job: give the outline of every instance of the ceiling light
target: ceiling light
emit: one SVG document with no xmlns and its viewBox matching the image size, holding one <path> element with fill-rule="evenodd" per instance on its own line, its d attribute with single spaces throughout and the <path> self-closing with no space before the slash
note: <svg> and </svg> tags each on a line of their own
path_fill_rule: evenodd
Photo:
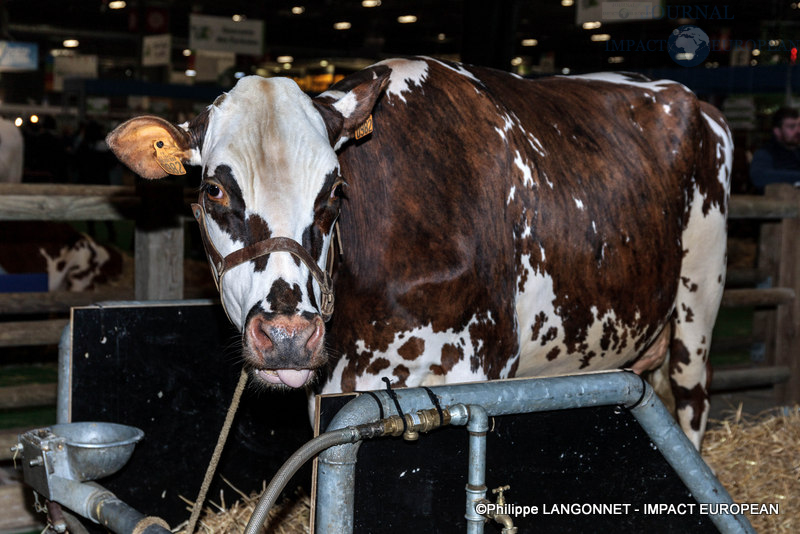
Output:
<svg viewBox="0 0 800 534">
<path fill-rule="evenodd" d="M 304 13 L 306 9 L 302 6 L 295 6 L 291 8 L 291 10 L 292 14 L 299 15 Z"/>
<path fill-rule="evenodd" d="M 319 63 L 320 66 L 322 67 L 326 67 L 330 64 L 329 63 L 327 60 L 321 60 Z"/>
<path fill-rule="evenodd" d="M 39 118 L 38 115 L 34 115 L 31 115 L 29 120 L 30 120 L 31 123 L 35 124 L 39 122 Z"/>
<path fill-rule="evenodd" d="M 599 21 L 589 21 L 591 22 L 586 22 L 582 24 L 582 28 L 585 29 L 589 30 L 593 29 L 597 29 L 601 27 L 601 22 Z"/>
<path fill-rule="evenodd" d="M 246 16 L 244 15 L 239 14 L 235 14 L 232 16 L 232 20 L 235 22 L 240 22 L 246 20 Z"/>
<path fill-rule="evenodd" d="M 281 55 L 283 56 L 279 56 L 276 58 L 276 62 L 281 63 L 292 63 L 294 59 L 293 56 L 287 55 Z"/>
<path fill-rule="evenodd" d="M 76 39 L 66 39 L 68 40 L 64 40 L 62 44 L 66 48 L 74 48 L 79 46 L 79 41 Z"/>
<path fill-rule="evenodd" d="M 287 70 L 291 69 L 292 65 L 291 63 L 285 63 L 281 66 L 283 66 L 283 69 Z"/>
<path fill-rule="evenodd" d="M 17 117 L 14 122 L 15 126 L 19 127 L 22 126 L 23 122 L 24 122 L 22 118 L 21 117 Z"/>
<path fill-rule="evenodd" d="M 240 79 L 246 76 L 245 72 L 239 71 L 234 73 L 234 78 L 239 79 Z"/>
<path fill-rule="evenodd" d="M 523 59 L 520 57 L 514 57 L 510 62 L 512 66 L 517 66 L 522 64 L 523 63 Z"/>
<path fill-rule="evenodd" d="M 126 7 L 126 2 L 123 0 L 114 0 L 110 2 L 109 1 L 108 7 L 113 10 L 122 9 Z"/>
<path fill-rule="evenodd" d="M 437 40 L 439 41 L 443 41 L 446 40 L 446 34 L 442 33 L 439 33 L 437 36 Z"/>
<path fill-rule="evenodd" d="M 562 72 L 563 75 L 568 75 L 571 71 L 570 69 L 565 67 L 566 68 L 563 68 L 561 72 Z"/>
<path fill-rule="evenodd" d="M 397 19 L 398 22 L 403 24 L 414 23 L 417 21 L 417 17 L 414 15 L 402 15 L 404 16 L 399 16 Z"/>
<path fill-rule="evenodd" d="M 573 5 L 574 1 L 572 0 L 561 0 L 561 5 L 565 7 L 569 7 Z"/>
<path fill-rule="evenodd" d="M 192 55 L 192 51 L 191 50 L 187 48 L 182 51 L 183 56 L 188 57 Z"/>
<path fill-rule="evenodd" d="M 522 46 L 529 47 L 537 46 L 538 44 L 538 40 L 536 39 L 523 39 L 521 42 Z"/>
<path fill-rule="evenodd" d="M 624 61 L 624 57 L 620 56 L 613 56 L 608 58 L 608 63 L 612 64 L 616 64 L 623 63 Z"/>
<path fill-rule="evenodd" d="M 187 69 L 184 74 L 188 77 L 195 77 L 197 74 L 196 70 L 191 69 Z"/>
<path fill-rule="evenodd" d="M 369 8 L 377 7 L 381 5 L 381 0 L 362 0 L 362 7 Z"/>
<path fill-rule="evenodd" d="M 755 49 L 751 52 L 753 56 L 759 56 L 761 52 L 760 49 Z"/>
<path fill-rule="evenodd" d="M 334 29 L 339 30 L 347 30 L 351 28 L 351 23 L 346 21 L 340 21 L 342 22 L 337 22 L 333 24 Z"/>
<path fill-rule="evenodd" d="M 594 34 L 590 36 L 591 41 L 598 42 L 609 41 L 612 37 L 608 34 Z"/>
</svg>

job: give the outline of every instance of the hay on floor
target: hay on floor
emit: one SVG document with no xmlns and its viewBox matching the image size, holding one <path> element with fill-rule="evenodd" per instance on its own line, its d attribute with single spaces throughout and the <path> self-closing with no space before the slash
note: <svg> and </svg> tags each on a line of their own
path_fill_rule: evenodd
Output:
<svg viewBox="0 0 800 534">
<path fill-rule="evenodd" d="M 779 504 L 779 515 L 746 514 L 755 530 L 760 533 L 788 534 L 800 532 L 800 407 L 776 408 L 755 416 L 743 416 L 741 404 L 739 409 L 724 420 L 711 422 L 703 444 L 703 456 L 736 503 Z"/>
<path fill-rule="evenodd" d="M 241 498 L 230 506 L 226 506 L 224 497 L 221 493 L 219 503 L 209 502 L 203 511 L 196 527 L 196 534 L 240 534 L 244 531 L 260 497 L 260 493 L 254 493 L 246 495 L 225 480 L 238 494 Z M 309 534 L 310 512 L 310 497 L 298 489 L 294 496 L 279 503 L 270 510 L 265 527 L 260 531 L 265 534 Z M 187 521 L 172 530 L 179 534 L 186 534 Z M 191 502 L 187 500 L 188 510 L 191 511 Z"/>
</svg>

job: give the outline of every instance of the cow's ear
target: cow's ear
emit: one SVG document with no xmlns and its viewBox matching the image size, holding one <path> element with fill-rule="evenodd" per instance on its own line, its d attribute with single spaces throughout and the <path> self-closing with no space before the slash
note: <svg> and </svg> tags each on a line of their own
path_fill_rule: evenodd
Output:
<svg viewBox="0 0 800 534">
<path fill-rule="evenodd" d="M 115 155 L 133 171 L 144 178 L 151 179 L 163 178 L 169 174 L 186 174 L 183 165 L 191 159 L 191 137 L 188 132 L 159 117 L 151 116 L 142 116 L 127 121 L 115 128 L 106 138 L 106 142 Z"/>
<path fill-rule="evenodd" d="M 356 131 L 368 125 L 375 104 L 389 83 L 390 69 L 383 67 L 362 71 L 361 81 L 357 76 L 351 76 L 346 87 L 338 85 L 314 99 L 314 103 L 325 121 L 329 136 L 332 145 L 336 145 L 339 140 L 356 138 Z"/>
</svg>

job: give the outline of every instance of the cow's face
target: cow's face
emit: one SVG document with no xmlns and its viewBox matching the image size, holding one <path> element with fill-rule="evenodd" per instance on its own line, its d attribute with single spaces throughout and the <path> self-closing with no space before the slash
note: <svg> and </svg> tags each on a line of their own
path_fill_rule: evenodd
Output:
<svg viewBox="0 0 800 534">
<path fill-rule="evenodd" d="M 106 140 L 119 158 L 145 178 L 158 178 L 181 168 L 174 161 L 202 166 L 202 180 L 198 212 L 210 246 L 222 257 L 272 238 L 290 238 L 310 254 L 309 261 L 324 269 L 335 220 L 341 210 L 343 182 L 334 145 L 340 144 L 366 118 L 385 84 L 385 75 L 344 93 L 315 102 L 303 93 L 293 81 L 283 78 L 246 77 L 195 120 L 177 127 L 153 116 L 133 119 L 116 128 Z M 320 311 L 321 288 L 306 262 L 282 249 L 229 267 L 219 281 L 221 299 L 231 321 L 242 331 L 244 361 L 253 369 L 255 378 L 266 384 L 300 387 L 310 382 L 327 360 L 324 348 L 325 326 Z"/>
</svg>

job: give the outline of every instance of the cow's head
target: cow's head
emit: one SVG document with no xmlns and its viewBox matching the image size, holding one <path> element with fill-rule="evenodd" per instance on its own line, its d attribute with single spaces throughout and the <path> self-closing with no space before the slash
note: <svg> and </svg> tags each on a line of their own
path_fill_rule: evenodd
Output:
<svg viewBox="0 0 800 534">
<path fill-rule="evenodd" d="M 262 383 L 300 387 L 310 382 L 328 358 L 324 349 L 325 327 L 320 307 L 322 286 L 319 273 L 324 270 L 334 224 L 340 210 L 343 182 L 335 150 L 366 120 L 388 80 L 388 69 L 383 69 L 344 91 L 332 91 L 313 101 L 288 78 L 243 77 L 230 92 L 218 98 L 206 111 L 191 121 L 177 126 L 153 116 L 130 119 L 108 135 L 107 142 L 118 158 L 143 178 L 153 179 L 183 172 L 183 164 L 202 166 L 202 185 L 195 214 L 206 234 L 206 247 L 215 275 L 220 271 L 219 258 L 238 257 L 226 265 L 218 283 L 222 301 L 230 320 L 242 331 L 244 359 Z M 283 246 L 290 240 L 296 243 L 294 252 Z"/>
</svg>

